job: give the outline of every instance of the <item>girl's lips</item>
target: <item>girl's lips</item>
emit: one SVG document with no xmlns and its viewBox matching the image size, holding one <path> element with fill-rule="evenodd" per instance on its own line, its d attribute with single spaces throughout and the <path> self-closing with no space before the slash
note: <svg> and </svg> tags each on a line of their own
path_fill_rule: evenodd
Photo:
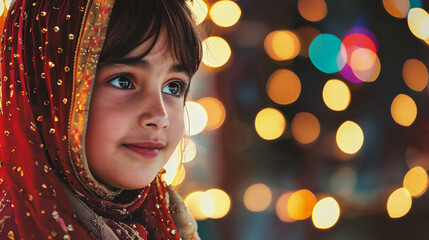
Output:
<svg viewBox="0 0 429 240">
<path fill-rule="evenodd" d="M 154 158 L 158 156 L 160 151 L 165 145 L 160 143 L 146 142 L 146 143 L 126 144 L 122 145 L 125 147 L 130 150 L 135 152 L 140 155 L 147 158 Z"/>
</svg>

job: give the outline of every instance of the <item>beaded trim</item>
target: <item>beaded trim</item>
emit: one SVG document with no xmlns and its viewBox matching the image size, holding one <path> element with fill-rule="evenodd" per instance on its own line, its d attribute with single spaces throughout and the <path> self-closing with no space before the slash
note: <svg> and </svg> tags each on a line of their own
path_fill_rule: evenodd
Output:
<svg viewBox="0 0 429 240">
<path fill-rule="evenodd" d="M 95 179 L 89 170 L 85 152 L 85 136 L 87 124 L 90 100 L 96 72 L 98 61 L 104 42 L 111 10 L 113 9 L 114 0 L 89 0 L 84 17 L 79 37 L 75 54 L 74 66 L 73 97 L 71 105 L 69 124 L 69 145 L 72 165 L 78 178 L 85 187 L 92 193 L 97 196 L 110 200 L 120 193 L 120 191 L 112 191 Z"/>
</svg>

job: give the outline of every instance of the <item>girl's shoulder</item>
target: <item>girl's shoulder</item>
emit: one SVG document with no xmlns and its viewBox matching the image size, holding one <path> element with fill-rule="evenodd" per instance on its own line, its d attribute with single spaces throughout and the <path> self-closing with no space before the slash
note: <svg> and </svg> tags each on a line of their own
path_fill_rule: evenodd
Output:
<svg viewBox="0 0 429 240">
<path fill-rule="evenodd" d="M 7 188 L 3 187 L 1 188 L 0 189 L 0 239 L 21 239 L 18 235 L 18 229 L 17 225 L 15 221 L 15 216 L 12 202 Z"/>
</svg>

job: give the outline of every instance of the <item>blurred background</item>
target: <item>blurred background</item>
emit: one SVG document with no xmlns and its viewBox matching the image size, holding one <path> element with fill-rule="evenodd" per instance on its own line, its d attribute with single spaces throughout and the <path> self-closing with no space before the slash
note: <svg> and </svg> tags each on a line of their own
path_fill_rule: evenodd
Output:
<svg viewBox="0 0 429 240">
<path fill-rule="evenodd" d="M 193 81 L 190 95 L 186 104 L 189 134 L 165 167 L 167 171 L 166 181 L 176 186 L 191 213 L 198 220 L 200 237 L 205 240 L 280 239 L 294 240 L 323 239 L 330 240 L 427 239 L 429 235 L 429 196 L 427 192 L 429 161 L 429 92 L 428 88 L 429 32 L 429 1 L 423 0 L 220 0 L 194 0 L 190 4 L 195 14 L 197 23 L 206 33 L 203 44 L 203 62 Z M 0 2 L 1 21 L 11 1 Z"/>
<path fill-rule="evenodd" d="M 429 197 L 427 193 L 429 160 L 429 92 L 428 87 L 429 1 L 388 0 L 268 0 L 208 1 L 194 0 L 191 5 L 196 15 L 196 20 L 205 31 L 203 63 L 195 78 L 187 105 L 190 137 L 186 139 L 182 165 L 178 165 L 179 154 L 166 165 L 169 182 L 183 181 L 177 188 L 184 198 L 189 209 L 198 220 L 200 237 L 206 240 L 224 239 L 228 240 L 279 239 L 305 240 L 310 239 L 348 240 L 361 239 L 427 239 L 429 235 Z"/>
</svg>

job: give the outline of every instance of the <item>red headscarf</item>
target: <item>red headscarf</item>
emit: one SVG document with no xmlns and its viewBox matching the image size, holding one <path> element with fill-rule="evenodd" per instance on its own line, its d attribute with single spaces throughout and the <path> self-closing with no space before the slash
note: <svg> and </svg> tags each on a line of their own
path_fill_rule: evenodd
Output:
<svg viewBox="0 0 429 240">
<path fill-rule="evenodd" d="M 95 76 L 97 63 L 105 38 L 110 13 L 115 0 L 18 0 L 9 10 L 2 38 L 1 58 L 1 94 L 0 143 L 1 147 L 0 166 L 0 212 L 0 239 L 96 239 L 78 220 L 62 186 L 65 186 L 94 212 L 103 218 L 119 239 L 139 239 L 129 236 L 136 233 L 143 239 L 180 239 L 167 206 L 166 185 L 159 174 L 150 185 L 140 190 L 132 191 L 113 192 L 100 183 L 91 175 L 86 160 L 84 144 L 89 101 Z"/>
</svg>

